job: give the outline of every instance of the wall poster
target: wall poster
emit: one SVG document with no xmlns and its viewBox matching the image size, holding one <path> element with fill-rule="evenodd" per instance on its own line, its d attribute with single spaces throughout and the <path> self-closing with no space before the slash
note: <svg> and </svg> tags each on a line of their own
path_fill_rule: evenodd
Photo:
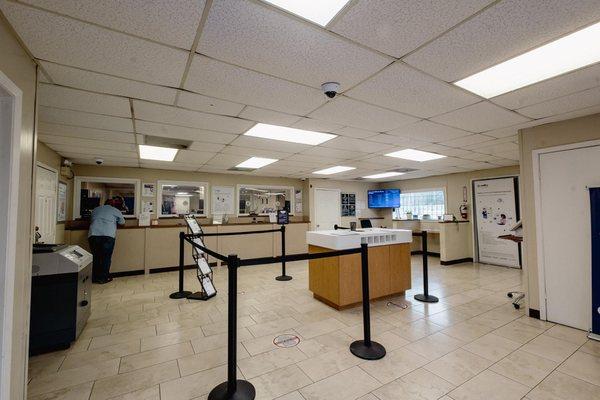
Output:
<svg viewBox="0 0 600 400">
<path fill-rule="evenodd" d="M 156 194 L 156 185 L 153 183 L 143 183 L 142 186 L 142 196 L 145 197 L 154 197 Z"/>
<path fill-rule="evenodd" d="M 295 210 L 294 210 L 296 215 L 304 213 L 303 212 L 302 191 L 303 190 L 300 190 L 296 189 L 295 192 Z"/>
<path fill-rule="evenodd" d="M 473 213 L 475 221 L 476 238 L 479 262 L 518 268 L 521 266 L 520 253 L 520 244 L 507 240 L 499 239 L 499 236 L 511 234 L 511 228 L 520 220 L 518 200 L 518 177 L 509 177 L 507 178 L 498 178 L 473 181 L 474 208 Z"/>
<path fill-rule="evenodd" d="M 67 184 L 59 181 L 58 186 L 58 190 L 57 213 L 57 222 L 63 222 L 66 220 L 67 198 Z"/>
<path fill-rule="evenodd" d="M 212 186 L 211 206 L 213 215 L 220 215 L 233 214 L 235 213 L 234 204 L 235 194 L 235 190 L 233 186 Z"/>
<path fill-rule="evenodd" d="M 341 217 L 356 217 L 356 193 L 341 193 Z"/>
</svg>

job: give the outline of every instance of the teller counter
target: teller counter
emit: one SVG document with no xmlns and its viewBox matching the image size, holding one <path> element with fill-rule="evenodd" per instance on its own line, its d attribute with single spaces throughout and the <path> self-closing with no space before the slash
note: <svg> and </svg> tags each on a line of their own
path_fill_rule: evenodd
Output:
<svg viewBox="0 0 600 400">
<path fill-rule="evenodd" d="M 128 274 L 158 272 L 164 269 L 171 269 L 179 265 L 179 232 L 187 233 L 187 227 L 180 225 L 159 225 L 147 227 L 128 226 L 117 229 L 117 234 L 111 269 L 112 273 Z M 266 257 L 280 255 L 281 243 L 281 235 L 278 231 L 264 234 L 215 237 L 206 237 L 204 241 L 207 247 L 214 250 L 223 255 L 236 254 L 241 258 Z M 287 254 L 306 253 L 308 249 L 305 238 L 305 234 L 309 227 L 309 222 L 290 222 L 286 227 L 286 250 Z M 267 223 L 239 223 L 220 225 L 202 225 L 205 233 L 237 232 L 278 229 L 279 225 Z M 65 229 L 65 243 L 78 245 L 89 251 L 87 236 L 88 232 L 87 228 L 75 227 Z M 191 245 L 186 242 L 184 247 L 185 265 L 193 265 Z M 209 256 L 209 262 L 217 262 L 213 258 Z"/>
</svg>

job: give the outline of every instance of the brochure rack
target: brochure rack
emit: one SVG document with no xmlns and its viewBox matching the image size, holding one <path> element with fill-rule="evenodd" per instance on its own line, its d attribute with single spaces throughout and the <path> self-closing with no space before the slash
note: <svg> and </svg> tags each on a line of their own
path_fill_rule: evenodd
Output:
<svg viewBox="0 0 600 400">
<path fill-rule="evenodd" d="M 187 296 L 188 299 L 203 300 L 207 300 L 212 297 L 214 297 L 217 293 L 213 283 L 213 272 L 208 262 L 208 257 L 206 253 L 196 246 L 193 246 L 192 255 L 197 267 L 197 278 L 200 283 L 202 290 Z M 193 215 L 185 215 L 184 219 L 190 232 L 194 237 L 190 240 L 202 247 L 204 247 L 203 238 L 203 231 L 201 226 Z"/>
</svg>

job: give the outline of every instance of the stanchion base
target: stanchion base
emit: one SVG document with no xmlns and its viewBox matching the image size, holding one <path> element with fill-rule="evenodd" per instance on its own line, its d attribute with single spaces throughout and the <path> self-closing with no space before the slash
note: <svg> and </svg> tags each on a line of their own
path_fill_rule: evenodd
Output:
<svg viewBox="0 0 600 400">
<path fill-rule="evenodd" d="M 439 300 L 436 296 L 430 295 L 420 294 L 418 294 L 414 296 L 415 300 L 417 300 L 423 302 L 431 303 L 435 303 L 439 302 Z"/>
<path fill-rule="evenodd" d="M 370 346 L 366 346 L 363 340 L 359 340 L 354 342 L 350 345 L 350 352 L 359 358 L 367 360 L 377 360 L 382 358 L 386 355 L 386 351 L 384 347 L 380 344 L 376 342 L 372 341 Z"/>
<path fill-rule="evenodd" d="M 255 389 L 253 385 L 247 381 L 243 380 L 237 380 L 237 391 L 230 396 L 227 391 L 228 382 L 224 382 L 215 387 L 209 394 L 208 400 L 251 400 L 255 399 L 256 394 Z"/>
<path fill-rule="evenodd" d="M 170 298 L 173 299 L 179 299 L 186 298 L 193 293 L 190 291 L 181 291 L 179 292 L 175 292 L 169 295 Z"/>
<path fill-rule="evenodd" d="M 275 279 L 279 281 L 288 281 L 293 279 L 292 276 L 284 275 L 280 275 L 282 276 L 277 276 Z"/>
<path fill-rule="evenodd" d="M 190 293 L 187 297 L 188 299 L 193 300 L 199 300 L 206 301 L 213 297 L 214 297 L 215 293 L 211 296 L 209 296 L 202 292 L 196 292 L 194 293 Z"/>
</svg>

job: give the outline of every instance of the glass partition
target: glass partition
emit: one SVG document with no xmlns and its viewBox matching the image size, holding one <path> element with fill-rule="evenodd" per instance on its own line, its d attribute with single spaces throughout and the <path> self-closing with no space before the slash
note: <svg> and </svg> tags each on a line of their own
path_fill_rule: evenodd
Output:
<svg viewBox="0 0 600 400">
<path fill-rule="evenodd" d="M 112 178 L 90 177 L 76 177 L 75 183 L 74 218 L 88 218 L 94 208 L 104 204 L 108 199 L 113 200 L 113 206 L 120 210 L 125 217 L 134 218 L 137 214 L 138 210 L 139 188 L 139 180 Z"/>
<path fill-rule="evenodd" d="M 197 216 L 206 216 L 207 208 L 207 202 L 208 184 L 204 182 L 158 181 L 157 189 L 158 195 L 159 217 L 172 217 L 181 215 L 190 214 Z"/>
<path fill-rule="evenodd" d="M 293 214 L 294 208 L 294 187 L 253 185 L 238 185 L 238 215 L 264 215 L 286 209 L 289 213 Z"/>
</svg>

